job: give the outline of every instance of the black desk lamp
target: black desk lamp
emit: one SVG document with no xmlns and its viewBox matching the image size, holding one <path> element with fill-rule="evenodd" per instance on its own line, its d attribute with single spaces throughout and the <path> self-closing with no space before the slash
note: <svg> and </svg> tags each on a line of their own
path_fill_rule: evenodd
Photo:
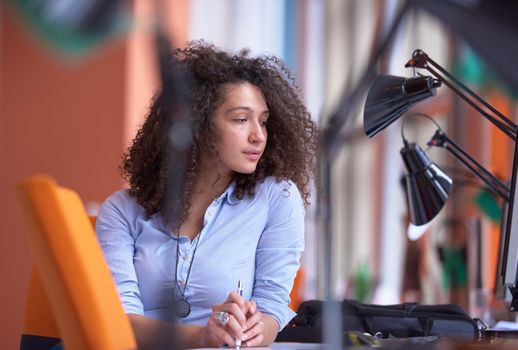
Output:
<svg viewBox="0 0 518 350">
<path fill-rule="evenodd" d="M 510 189 L 496 177 L 487 170 L 468 154 L 452 141 L 433 119 L 423 113 L 415 113 L 406 117 L 401 129 L 404 146 L 401 150 L 401 155 L 408 172 L 406 176 L 407 196 L 410 220 L 413 224 L 419 226 L 428 223 L 439 213 L 445 203 L 450 192 L 452 181 L 438 166 L 431 162 L 424 151 L 415 143 L 408 142 L 404 134 L 404 126 L 409 117 L 422 116 L 431 120 L 438 127 L 432 138 L 427 144 L 432 146 L 445 148 L 477 177 L 483 181 L 491 191 L 498 195 L 508 202 L 510 195 Z"/>
<path fill-rule="evenodd" d="M 415 143 L 408 143 L 405 139 L 405 145 L 401 151 L 401 155 L 406 166 L 408 172 L 406 176 L 406 191 L 410 221 L 415 225 L 420 226 L 429 222 L 437 215 L 444 205 L 451 190 L 452 181 L 436 164 L 432 163 L 420 146 Z"/>
<path fill-rule="evenodd" d="M 517 125 L 448 72 L 421 50 L 415 50 L 410 60 L 406 63 L 406 67 L 427 69 L 435 77 L 419 76 L 409 79 L 383 75 L 377 78 L 372 85 L 366 100 L 364 112 L 364 128 L 367 135 L 373 137 L 401 116 L 414 104 L 435 94 L 435 89 L 443 83 L 509 137 L 514 143 L 513 170 L 510 189 L 459 147 L 439 128 L 428 145 L 443 147 L 449 151 L 495 192 L 507 202 L 507 217 L 503 224 L 505 231 L 503 243 L 501 266 L 502 283 L 508 287 L 512 295 L 510 311 L 518 311 L 518 198 L 516 194 L 518 173 L 518 158 Z M 427 222 L 437 214 L 449 193 L 447 180 L 427 158 L 423 151 L 416 146 L 405 141 L 402 154 L 412 175 L 416 176 L 409 188 L 409 205 L 416 215 L 410 220 L 418 225 Z M 431 202 L 421 192 L 431 190 L 436 191 L 433 198 L 437 200 L 427 212 L 425 206 Z M 416 174 L 420 174 L 419 182 Z"/>
<path fill-rule="evenodd" d="M 364 128 L 365 132 L 370 139 L 380 132 L 410 109 L 414 104 L 430 97 L 436 95 L 436 88 L 442 85 L 440 81 L 427 76 L 422 76 L 406 78 L 389 75 L 381 75 L 376 78 L 369 91 L 366 102 L 364 112 Z"/>
<path fill-rule="evenodd" d="M 434 75 L 437 79 L 427 76 L 419 76 L 411 78 L 405 78 L 386 75 L 380 75 L 374 82 L 369 91 L 365 105 L 364 114 L 364 129 L 367 135 L 371 138 L 381 131 L 401 116 L 414 104 L 435 95 L 435 89 L 443 83 L 490 121 L 515 142 L 517 134 L 517 125 L 461 82 L 430 58 L 426 53 L 419 49 L 414 51 L 412 58 L 406 63 L 405 67 L 424 68 Z"/>
<path fill-rule="evenodd" d="M 415 50 L 411 58 L 404 66 L 415 68 L 424 68 L 433 74 L 435 78 L 420 75 L 412 78 L 406 78 L 387 75 L 381 75 L 375 80 L 370 89 L 366 100 L 364 112 L 364 129 L 366 134 L 372 138 L 404 114 L 415 104 L 436 94 L 436 88 L 440 87 L 443 83 L 490 121 L 515 142 L 517 134 L 518 126 L 430 58 L 427 54 L 420 50 Z M 451 182 L 443 172 L 427 158 L 423 150 L 417 144 L 407 142 L 404 136 L 402 126 L 402 135 L 405 146 L 401 151 L 402 156 L 409 173 L 407 180 L 407 191 L 411 222 L 416 225 L 421 225 L 430 221 L 440 210 L 445 202 L 450 190 Z M 438 129 L 428 145 L 442 147 L 446 149 L 458 159 L 476 176 L 486 183 L 492 191 L 508 201 L 510 197 L 510 189 L 452 141 L 436 123 Z"/>
</svg>

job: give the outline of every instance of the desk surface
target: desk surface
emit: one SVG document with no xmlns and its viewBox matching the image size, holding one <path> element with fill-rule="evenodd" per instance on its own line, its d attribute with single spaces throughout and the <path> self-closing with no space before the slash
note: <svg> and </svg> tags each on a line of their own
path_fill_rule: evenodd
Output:
<svg viewBox="0 0 518 350">
<path fill-rule="evenodd" d="M 394 350 L 398 349 L 407 350 L 411 349 L 420 350 L 426 349 L 427 350 L 436 349 L 445 350 L 443 349 L 456 350 L 514 350 L 518 349 L 518 345 L 517 341 L 489 343 L 451 343 L 447 342 L 430 343 L 425 346 L 422 345 L 424 344 L 414 343 L 411 340 L 406 342 L 403 341 L 398 344 L 392 343 L 393 344 L 388 343 L 381 345 L 378 349 L 387 349 Z M 243 347 L 240 349 L 245 350 L 249 349 L 258 350 L 268 349 L 277 350 L 325 350 L 324 344 L 314 343 L 278 342 L 280 343 L 274 343 L 268 347 L 257 347 L 251 348 Z M 368 346 L 350 346 L 343 349 L 358 350 L 362 350 L 377 349 Z M 192 349 L 195 350 L 214 350 L 214 348 L 201 348 L 199 349 Z M 224 349 L 234 349 L 232 348 L 221 348 Z"/>
<path fill-rule="evenodd" d="M 248 349 L 261 350 L 265 349 L 282 350 L 323 350 L 323 344 L 313 343 L 300 343 L 292 342 L 294 343 L 288 342 L 279 342 L 271 344 L 269 347 L 259 347 L 249 348 L 243 347 L 240 349 Z M 192 349 L 195 350 L 214 350 L 209 348 L 201 348 L 199 349 Z"/>
</svg>

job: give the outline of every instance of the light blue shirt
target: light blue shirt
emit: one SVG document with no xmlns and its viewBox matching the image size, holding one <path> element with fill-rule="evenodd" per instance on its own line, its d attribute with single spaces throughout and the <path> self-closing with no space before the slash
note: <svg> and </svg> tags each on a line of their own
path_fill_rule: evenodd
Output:
<svg viewBox="0 0 518 350">
<path fill-rule="evenodd" d="M 202 230 L 192 242 L 187 236 L 179 236 L 178 282 L 182 290 L 192 261 L 192 269 L 185 292 L 185 298 L 191 305 L 191 314 L 177 322 L 202 325 L 206 324 L 211 314 L 213 305 L 223 303 L 230 292 L 236 291 L 239 279 L 243 284 L 243 298 L 256 301 L 259 311 L 274 317 L 281 330 L 295 314 L 288 306 L 290 300 L 289 296 L 304 246 L 304 207 L 299 191 L 294 183 L 285 181 L 278 182 L 273 178 L 267 178 L 264 183 L 257 183 L 255 197 L 246 196 L 241 201 L 233 196 L 235 182 L 231 184 L 222 195 L 211 203 L 205 212 Z M 174 301 L 178 296 L 178 290 L 175 284 L 176 246 L 178 241 L 175 234 L 164 225 L 158 214 L 146 219 L 144 208 L 138 204 L 123 190 L 113 194 L 103 204 L 97 217 L 96 232 L 126 312 L 143 315 L 165 321 L 174 321 Z M 193 254 L 199 239 L 194 259 Z"/>
</svg>

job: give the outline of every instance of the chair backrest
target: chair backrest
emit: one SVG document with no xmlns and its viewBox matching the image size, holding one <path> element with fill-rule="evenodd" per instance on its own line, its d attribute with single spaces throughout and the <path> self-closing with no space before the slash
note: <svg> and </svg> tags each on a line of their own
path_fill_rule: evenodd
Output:
<svg viewBox="0 0 518 350">
<path fill-rule="evenodd" d="M 39 271 L 34 263 L 31 276 L 28 290 L 22 327 L 22 332 L 19 350 L 47 350 L 60 343 L 61 341 L 58 328 L 45 290 L 44 290 Z M 91 224 L 95 229 L 96 216 L 89 216 Z"/>
<path fill-rule="evenodd" d="M 22 333 L 20 341 L 20 350 L 47 350 L 60 343 L 61 341 L 58 328 L 46 293 L 43 286 L 40 275 L 35 264 L 34 264 L 29 285 L 22 329 Z"/>
<path fill-rule="evenodd" d="M 136 344 L 129 320 L 123 309 L 112 278 L 97 240 L 90 220 L 78 195 L 71 190 L 58 186 L 52 178 L 40 174 L 25 181 L 18 187 L 18 194 L 29 230 L 29 239 L 38 273 L 59 331 L 59 335 L 63 340 L 66 349 L 80 350 L 85 349 L 111 350 L 136 349 Z"/>
</svg>

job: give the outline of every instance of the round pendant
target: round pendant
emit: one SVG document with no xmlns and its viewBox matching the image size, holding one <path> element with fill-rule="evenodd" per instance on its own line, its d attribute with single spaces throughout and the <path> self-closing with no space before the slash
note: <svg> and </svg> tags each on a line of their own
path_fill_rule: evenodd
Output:
<svg viewBox="0 0 518 350">
<path fill-rule="evenodd" d="M 190 303 L 183 298 L 180 299 L 175 302 L 175 312 L 176 316 L 180 318 L 184 318 L 188 316 L 189 315 L 191 310 L 191 306 Z"/>
</svg>

